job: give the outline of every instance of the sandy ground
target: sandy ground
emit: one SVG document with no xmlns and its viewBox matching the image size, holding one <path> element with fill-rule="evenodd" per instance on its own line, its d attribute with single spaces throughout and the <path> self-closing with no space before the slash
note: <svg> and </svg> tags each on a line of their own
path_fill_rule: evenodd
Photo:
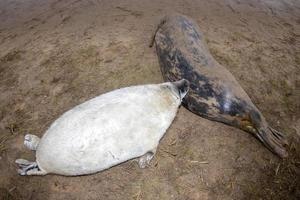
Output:
<svg viewBox="0 0 300 200">
<path fill-rule="evenodd" d="M 240 0 L 212 1 L 173 0 L 159 1 L 123 0 L 103 0 L 95 1 L 72 0 L 68 1 L 56 0 L 33 0 L 23 1 L 9 0 L 0 2 L 0 170 L 0 199 L 102 199 L 106 200 L 119 199 L 214 199 L 270 199 L 281 191 L 272 191 L 272 185 L 277 183 L 270 181 L 265 190 L 272 195 L 265 198 L 254 188 L 261 188 L 261 177 L 268 172 L 273 176 L 279 170 L 272 167 L 281 161 L 260 144 L 253 136 L 235 128 L 201 118 L 181 107 L 174 122 L 161 142 L 157 153 L 150 166 L 140 170 L 135 162 L 130 161 L 97 174 L 78 177 L 65 177 L 53 175 L 42 177 L 22 177 L 17 175 L 14 160 L 20 157 L 34 160 L 34 154 L 23 146 L 23 135 L 28 132 L 41 136 L 50 124 L 65 111 L 82 102 L 100 94 L 120 87 L 138 84 L 163 82 L 155 50 L 148 48 L 149 39 L 161 17 L 170 12 L 177 12 L 188 15 L 197 21 L 206 37 L 210 50 L 217 60 L 230 70 L 273 127 L 289 135 L 300 135 L 300 54 L 299 50 L 300 24 L 300 1 L 296 0 L 273 1 L 269 0 Z M 297 187 L 295 192 L 288 197 L 298 199 L 300 193 Z"/>
</svg>

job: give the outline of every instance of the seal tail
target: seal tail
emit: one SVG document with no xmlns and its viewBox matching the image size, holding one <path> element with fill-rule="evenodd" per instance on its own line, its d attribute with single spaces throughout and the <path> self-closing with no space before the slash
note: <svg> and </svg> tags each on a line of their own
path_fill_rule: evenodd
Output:
<svg viewBox="0 0 300 200">
<path fill-rule="evenodd" d="M 280 132 L 270 127 L 266 127 L 268 128 L 259 129 L 257 134 L 256 135 L 260 140 L 269 150 L 283 158 L 287 157 L 288 155 L 286 148 L 286 147 L 288 144 L 287 140 L 283 133 Z"/>
</svg>

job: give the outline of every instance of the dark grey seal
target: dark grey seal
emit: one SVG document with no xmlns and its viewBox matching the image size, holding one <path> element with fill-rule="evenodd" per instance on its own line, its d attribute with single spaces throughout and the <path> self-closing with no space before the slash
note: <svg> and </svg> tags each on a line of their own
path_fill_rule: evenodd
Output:
<svg viewBox="0 0 300 200">
<path fill-rule="evenodd" d="M 204 38 L 197 24 L 191 19 L 182 15 L 173 15 L 163 18 L 158 26 L 153 37 L 150 47 L 155 43 L 157 53 L 161 69 L 163 76 L 166 81 L 176 81 L 184 78 L 190 82 L 190 88 L 189 92 L 183 101 L 183 105 L 188 109 L 194 113 L 210 120 L 221 122 L 241 129 L 254 135 L 270 150 L 281 157 L 287 157 L 287 152 L 285 148 L 287 142 L 283 134 L 275 130 L 269 126 L 264 117 L 231 73 L 214 59 L 207 48 Z"/>
</svg>

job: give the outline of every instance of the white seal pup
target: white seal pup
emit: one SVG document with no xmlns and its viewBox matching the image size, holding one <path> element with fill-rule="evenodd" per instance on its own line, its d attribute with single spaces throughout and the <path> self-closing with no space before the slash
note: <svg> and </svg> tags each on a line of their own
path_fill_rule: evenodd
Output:
<svg viewBox="0 0 300 200">
<path fill-rule="evenodd" d="M 36 150 L 36 162 L 32 162 L 22 159 L 17 159 L 16 162 L 19 166 L 18 174 L 23 175 L 45 175 L 50 173 L 68 176 L 74 176 L 95 173 L 134 158 L 138 158 L 139 167 L 143 168 L 148 164 L 153 157 L 160 140 L 175 117 L 182 100 L 188 91 L 189 83 L 185 79 L 179 81 L 157 84 L 134 86 L 115 90 L 101 95 L 85 102 L 66 112 L 54 122 L 46 132 L 41 139 L 34 135 L 26 134 L 24 142 L 25 146 L 32 150 Z"/>
</svg>

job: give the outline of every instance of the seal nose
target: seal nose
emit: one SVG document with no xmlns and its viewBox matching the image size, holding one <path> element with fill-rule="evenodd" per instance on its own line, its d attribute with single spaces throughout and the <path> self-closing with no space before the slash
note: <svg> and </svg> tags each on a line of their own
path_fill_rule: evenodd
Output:
<svg viewBox="0 0 300 200">
<path fill-rule="evenodd" d="M 174 84 L 174 85 L 178 90 L 179 95 L 181 99 L 182 100 L 187 93 L 188 92 L 190 83 L 186 79 L 182 79 L 180 80 L 172 83 Z"/>
</svg>

